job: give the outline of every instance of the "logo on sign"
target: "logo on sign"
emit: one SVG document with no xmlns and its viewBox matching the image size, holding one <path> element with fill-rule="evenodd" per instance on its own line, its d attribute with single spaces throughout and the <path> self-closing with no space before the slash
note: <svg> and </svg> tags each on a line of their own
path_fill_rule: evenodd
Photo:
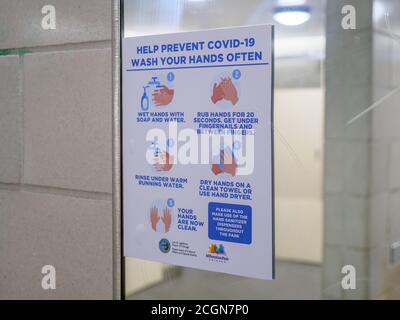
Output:
<svg viewBox="0 0 400 320">
<path fill-rule="evenodd" d="M 210 254 L 223 255 L 225 256 L 226 254 L 224 246 L 222 244 L 218 245 L 214 244 L 211 244 L 208 249 L 208 253 Z"/>
<path fill-rule="evenodd" d="M 208 252 L 206 255 L 207 258 L 214 261 L 225 262 L 229 260 L 226 253 L 225 248 L 223 244 L 219 244 L 219 245 L 212 243 L 208 248 Z"/>
<path fill-rule="evenodd" d="M 161 239 L 159 243 L 159 247 L 160 251 L 164 253 L 168 253 L 170 250 L 171 249 L 171 245 L 168 239 Z"/>
</svg>

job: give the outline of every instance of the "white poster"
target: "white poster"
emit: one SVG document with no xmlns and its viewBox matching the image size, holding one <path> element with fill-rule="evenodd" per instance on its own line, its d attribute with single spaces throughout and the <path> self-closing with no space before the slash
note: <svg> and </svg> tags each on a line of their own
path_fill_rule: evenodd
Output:
<svg viewBox="0 0 400 320">
<path fill-rule="evenodd" d="M 123 107 L 122 111 L 123 151 L 123 198 L 124 256 L 132 257 L 189 267 L 263 279 L 274 279 L 273 131 L 273 27 L 266 25 L 127 38 L 122 41 Z"/>
</svg>

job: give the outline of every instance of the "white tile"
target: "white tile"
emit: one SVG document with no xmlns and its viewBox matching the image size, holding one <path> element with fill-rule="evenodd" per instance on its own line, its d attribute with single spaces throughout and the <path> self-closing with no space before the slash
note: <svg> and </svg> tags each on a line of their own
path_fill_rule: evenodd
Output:
<svg viewBox="0 0 400 320">
<path fill-rule="evenodd" d="M 388 168 L 389 172 L 389 188 L 393 190 L 394 189 L 395 190 L 400 188 L 400 142 L 395 142 L 397 143 L 392 143 L 390 146 L 390 155 Z"/>
<path fill-rule="evenodd" d="M 384 244 L 381 245 L 370 250 L 369 255 L 369 294 L 371 299 L 375 299 L 381 296 L 389 289 L 391 285 L 388 281 L 390 270 L 388 263 L 389 259 L 389 246 Z"/>
<path fill-rule="evenodd" d="M 373 139 L 400 139 L 400 130 L 398 129 L 398 125 L 400 117 L 400 109 L 398 106 L 398 102 L 400 98 L 400 90 L 398 92 L 389 97 L 385 100 L 378 106 L 374 109 L 373 114 Z M 385 94 L 378 98 L 374 99 L 375 102 L 386 96 L 390 92 L 388 89 Z"/>
<path fill-rule="evenodd" d="M 386 35 L 382 35 L 381 33 L 375 32 L 373 34 L 374 40 L 374 44 L 373 48 L 374 52 L 373 75 L 373 97 L 375 102 L 384 96 L 393 89 L 392 84 L 393 62 L 392 58 L 393 56 L 394 46 L 393 39 Z"/>
<path fill-rule="evenodd" d="M 325 246 L 324 251 L 324 256 L 322 276 L 322 297 L 327 297 L 335 299 L 342 299 L 341 279 L 342 279 L 341 271 L 343 264 L 343 258 L 341 250 L 339 246 Z"/>
<path fill-rule="evenodd" d="M 343 211 L 344 221 L 344 231 L 345 239 L 344 239 L 346 246 L 361 248 L 367 248 L 368 246 L 367 238 L 368 226 L 368 197 L 345 196 L 344 207 Z"/>
<path fill-rule="evenodd" d="M 33 54 L 26 55 L 24 59 L 24 105 L 25 109 L 24 120 L 25 127 L 24 136 L 24 182 L 28 184 L 40 185 L 79 190 L 103 192 L 111 192 L 112 168 L 112 145 L 111 64 L 111 50 L 106 49 Z"/>
<path fill-rule="evenodd" d="M 345 144 L 344 151 L 344 179 L 345 183 L 344 186 L 346 193 L 356 195 L 367 195 L 369 186 L 369 160 L 370 156 L 369 149 L 369 142 L 358 142 L 354 141 Z"/>
<path fill-rule="evenodd" d="M 27 192 L 0 191 L 0 299 L 112 299 L 112 221 L 111 200 L 95 200 Z M 44 265 L 53 265 L 56 269 L 56 290 L 44 291 L 41 286 L 42 275 L 41 270 Z"/>
<path fill-rule="evenodd" d="M 7 57 L 0 57 L 0 144 L 0 182 L 9 183 L 18 183 L 20 180 L 21 154 L 22 121 L 19 92 L 18 67 L 19 62 L 17 56 L 9 56 Z"/>
<path fill-rule="evenodd" d="M 339 193 L 343 191 L 344 184 L 343 159 L 343 150 L 344 148 L 343 143 L 335 141 L 328 140 L 325 144 L 324 148 L 325 152 L 324 161 L 325 161 L 324 168 L 324 188 L 326 193 Z"/>
<path fill-rule="evenodd" d="M 400 192 L 395 192 L 390 194 L 389 199 L 389 219 L 388 223 L 389 227 L 389 239 L 390 243 L 400 241 Z"/>
<path fill-rule="evenodd" d="M 370 199 L 369 220 L 369 242 L 370 248 L 374 248 L 386 245 L 388 240 L 388 229 L 389 225 L 388 216 L 388 205 L 389 197 L 387 193 L 382 193 L 377 195 L 373 195 Z"/>
<path fill-rule="evenodd" d="M 370 189 L 372 194 L 377 194 L 382 193 L 388 190 L 389 177 L 391 177 L 389 166 L 389 144 L 380 142 L 371 144 L 371 172 Z"/>
<path fill-rule="evenodd" d="M 344 208 L 343 197 L 340 195 L 334 195 L 326 194 L 324 202 L 324 244 L 335 245 L 339 245 L 343 244 L 345 238 L 344 235 L 344 227 L 343 206 Z"/>
<path fill-rule="evenodd" d="M 111 0 L 54 0 L 50 1 L 44 0 L 6 0 L 6 4 L 2 3 L 2 7 L 0 11 L 0 48 L 15 48 L 81 42 L 111 39 Z M 54 5 L 56 12 L 56 30 L 43 30 L 41 24 L 45 15 L 41 13 L 42 7 L 49 4 Z"/>
</svg>

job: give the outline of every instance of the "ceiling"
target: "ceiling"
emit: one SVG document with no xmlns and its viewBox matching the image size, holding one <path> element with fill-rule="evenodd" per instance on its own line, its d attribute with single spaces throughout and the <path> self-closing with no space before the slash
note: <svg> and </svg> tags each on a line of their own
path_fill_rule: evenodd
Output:
<svg viewBox="0 0 400 320">
<path fill-rule="evenodd" d="M 223 27 L 248 25 L 265 23 L 276 24 L 276 34 L 277 38 L 318 36 L 323 36 L 325 27 L 325 0 L 306 0 L 311 7 L 312 12 L 311 19 L 303 25 L 293 27 L 289 27 L 278 24 L 273 19 L 273 10 L 277 6 L 278 0 L 187 0 L 124 0 L 125 18 L 127 35 L 148 34 L 173 32 L 205 29 Z"/>
</svg>

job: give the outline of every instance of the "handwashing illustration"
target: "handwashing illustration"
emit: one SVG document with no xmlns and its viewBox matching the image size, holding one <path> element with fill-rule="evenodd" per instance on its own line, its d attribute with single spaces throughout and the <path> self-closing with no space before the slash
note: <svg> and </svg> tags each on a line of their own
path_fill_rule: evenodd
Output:
<svg viewBox="0 0 400 320">
<path fill-rule="evenodd" d="M 171 199 L 165 200 L 157 200 L 150 206 L 149 211 L 149 220 L 152 231 L 163 233 L 167 233 L 170 231 L 173 220 L 173 208 L 175 204 L 173 199 L 169 198 Z"/>
<path fill-rule="evenodd" d="M 211 98 L 212 103 L 215 104 L 222 102 L 231 103 L 229 104 L 235 106 L 239 101 L 238 84 L 242 74 L 241 74 L 240 70 L 236 69 L 232 73 L 228 74 L 222 74 L 214 81 L 212 89 Z"/>
<path fill-rule="evenodd" d="M 236 105 L 239 100 L 237 90 L 231 79 L 232 78 L 221 78 L 220 82 L 218 84 L 214 82 L 213 90 L 213 94 L 211 98 L 212 102 L 215 104 L 220 101 L 224 99 L 231 102 L 233 104 L 231 105 Z"/>
<path fill-rule="evenodd" d="M 236 176 L 237 167 L 238 167 L 234 154 L 230 147 L 226 147 L 228 148 L 222 149 L 220 150 L 219 159 L 215 159 L 211 167 L 211 171 L 216 175 L 218 175 L 224 173 L 230 174 L 232 177 Z"/>
<path fill-rule="evenodd" d="M 165 106 L 169 105 L 172 101 L 174 96 L 174 89 L 172 89 L 163 84 L 160 76 L 153 76 L 147 84 L 143 86 L 143 94 L 142 94 L 140 103 L 142 111 L 148 111 L 152 107 L 158 107 Z M 168 74 L 165 80 L 171 83 L 174 79 L 174 77 Z"/>
<path fill-rule="evenodd" d="M 174 157 L 168 151 L 168 144 L 166 145 L 160 145 L 159 141 L 154 141 L 150 143 L 149 150 L 151 154 L 149 165 L 150 164 L 156 172 L 166 172 L 171 170 L 173 166 L 174 162 Z"/>
</svg>

